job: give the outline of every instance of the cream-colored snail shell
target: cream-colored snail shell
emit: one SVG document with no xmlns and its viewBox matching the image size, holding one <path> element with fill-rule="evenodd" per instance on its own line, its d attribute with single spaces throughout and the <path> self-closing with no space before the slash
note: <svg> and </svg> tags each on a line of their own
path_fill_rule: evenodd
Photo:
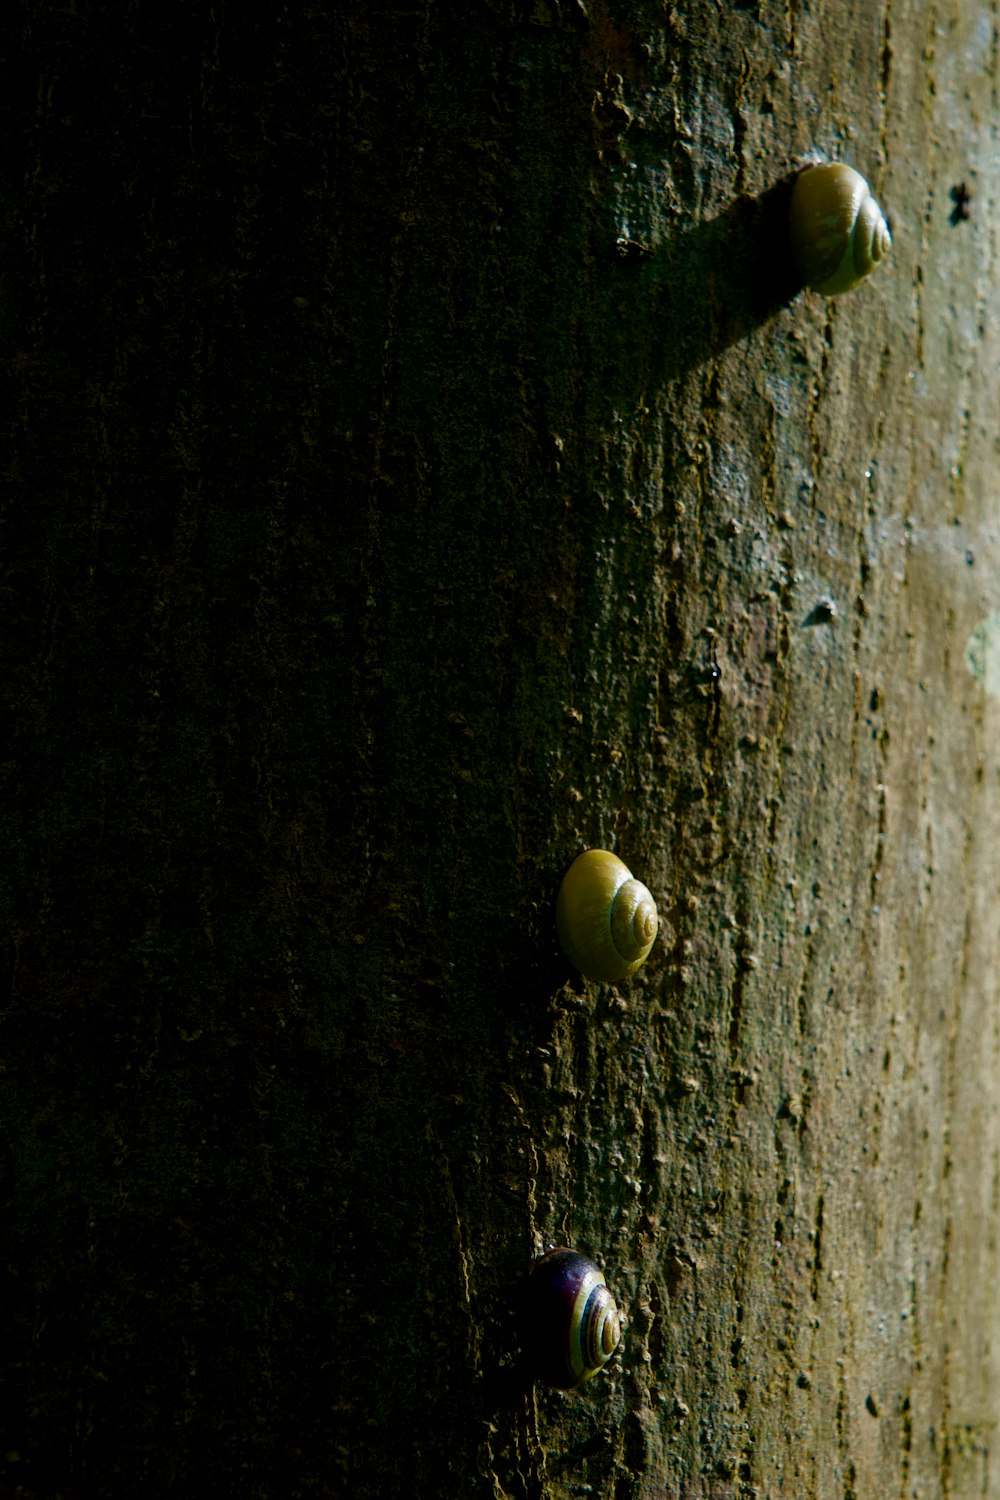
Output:
<svg viewBox="0 0 1000 1500">
<path fill-rule="evenodd" d="M 556 900 L 556 925 L 560 943 L 571 962 L 588 978 L 612 983 L 632 975 L 645 960 L 655 940 L 658 924 L 657 908 L 647 887 L 635 879 L 622 861 L 609 851 L 589 849 L 577 857 L 564 875 Z"/>
<path fill-rule="evenodd" d="M 791 197 L 789 227 L 793 255 L 805 285 L 830 298 L 849 290 L 870 273 L 891 248 L 891 235 L 879 205 L 862 175 L 844 163 L 821 163 L 804 168 L 796 180 Z"/>
</svg>

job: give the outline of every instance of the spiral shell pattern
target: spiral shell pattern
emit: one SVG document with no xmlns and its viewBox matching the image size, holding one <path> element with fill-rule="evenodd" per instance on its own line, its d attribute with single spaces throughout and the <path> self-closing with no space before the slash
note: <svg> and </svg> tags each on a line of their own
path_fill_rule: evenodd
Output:
<svg viewBox="0 0 1000 1500">
<path fill-rule="evenodd" d="M 796 180 L 791 196 L 789 230 L 793 255 L 805 285 L 831 298 L 853 288 L 887 255 L 891 247 L 891 235 L 882 212 L 864 177 L 845 163 L 829 162 L 805 167 Z"/>
<path fill-rule="evenodd" d="M 633 974 L 644 962 L 654 942 L 658 926 L 657 908 L 647 887 L 635 878 L 621 860 L 608 851 L 591 849 L 578 856 L 564 876 L 556 901 L 556 927 L 561 944 L 569 960 L 588 978 L 614 983 Z"/>
<path fill-rule="evenodd" d="M 574 1389 L 589 1380 L 607 1364 L 621 1340 L 621 1324 L 617 1306 L 600 1269 L 589 1258 L 564 1246 L 549 1251 L 536 1262 L 530 1281 L 530 1292 L 526 1314 L 527 1342 L 537 1377 L 560 1389 Z"/>
</svg>

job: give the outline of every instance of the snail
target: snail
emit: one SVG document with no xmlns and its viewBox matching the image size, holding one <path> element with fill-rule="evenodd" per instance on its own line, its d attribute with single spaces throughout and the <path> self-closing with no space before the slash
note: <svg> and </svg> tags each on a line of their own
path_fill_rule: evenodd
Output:
<svg viewBox="0 0 1000 1500">
<path fill-rule="evenodd" d="M 549 1250 L 535 1262 L 529 1281 L 525 1310 L 525 1340 L 535 1375 L 556 1388 L 571 1390 L 587 1382 L 607 1364 L 621 1340 L 621 1324 L 617 1307 L 598 1266 L 585 1255 L 563 1246 Z"/>
<path fill-rule="evenodd" d="M 826 162 L 805 167 L 798 175 L 791 194 L 789 230 L 793 255 L 805 285 L 831 298 L 853 288 L 886 256 L 891 246 L 891 236 L 884 217 L 864 176 L 842 162 Z"/>
<path fill-rule="evenodd" d="M 645 960 L 655 940 L 658 924 L 657 909 L 648 888 L 634 878 L 624 863 L 609 851 L 590 849 L 577 856 L 565 874 L 556 900 L 556 925 L 560 943 L 571 962 L 588 978 L 616 983 L 634 973 Z"/>
</svg>

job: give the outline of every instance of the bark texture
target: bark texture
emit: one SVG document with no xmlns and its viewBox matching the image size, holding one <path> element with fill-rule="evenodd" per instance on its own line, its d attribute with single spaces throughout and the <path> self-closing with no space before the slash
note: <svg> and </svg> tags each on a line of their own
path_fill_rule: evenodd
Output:
<svg viewBox="0 0 1000 1500">
<path fill-rule="evenodd" d="M 1000 621 L 995 4 L 781 0 L 288 5 L 263 22 L 230 8 L 90 4 L 14 8 L 7 29 L 2 330 L 10 396 L 0 529 L 4 927 L 1 1494 L 49 1497 L 216 1494 L 655 1500 L 847 1500 L 1000 1497 L 1000 923 Z M 610 1370 L 569 1397 L 532 1384 L 518 1353 L 514 1315 L 532 1255 L 556 1242 L 599 1256 L 629 1326 Z M 812 151 L 848 160 L 869 177 L 895 232 L 891 263 L 843 301 L 797 292 L 782 224 L 790 175 Z M 551 914 L 561 870 L 588 844 L 614 848 L 658 896 L 662 936 L 644 970 L 620 988 L 580 982 L 557 954 Z"/>
</svg>

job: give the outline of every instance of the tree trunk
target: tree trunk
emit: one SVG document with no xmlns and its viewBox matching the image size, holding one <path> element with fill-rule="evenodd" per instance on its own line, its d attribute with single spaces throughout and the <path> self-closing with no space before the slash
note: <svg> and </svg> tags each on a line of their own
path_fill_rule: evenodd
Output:
<svg viewBox="0 0 1000 1500">
<path fill-rule="evenodd" d="M 835 0 L 442 4 L 291 6 L 258 23 L 239 9 L 27 5 L 9 22 L 4 332 L 12 392 L 3 519 L 5 916 L 2 1492 L 41 1496 L 189 1495 L 777 1500 L 999 1496 L 1000 606 L 996 423 L 1000 392 L 993 128 L 1000 67 L 995 8 Z M 515 1318 L 533 1255 L 558 1242 L 598 1257 L 628 1325 L 606 1372 L 568 1395 L 531 1380 Z M 798 290 L 784 224 L 791 176 L 816 151 L 865 172 L 894 227 L 889 265 L 841 300 Z M 562 870 L 590 844 L 617 850 L 659 900 L 661 935 L 645 968 L 619 986 L 582 981 L 557 951 L 551 911 Z"/>
</svg>

